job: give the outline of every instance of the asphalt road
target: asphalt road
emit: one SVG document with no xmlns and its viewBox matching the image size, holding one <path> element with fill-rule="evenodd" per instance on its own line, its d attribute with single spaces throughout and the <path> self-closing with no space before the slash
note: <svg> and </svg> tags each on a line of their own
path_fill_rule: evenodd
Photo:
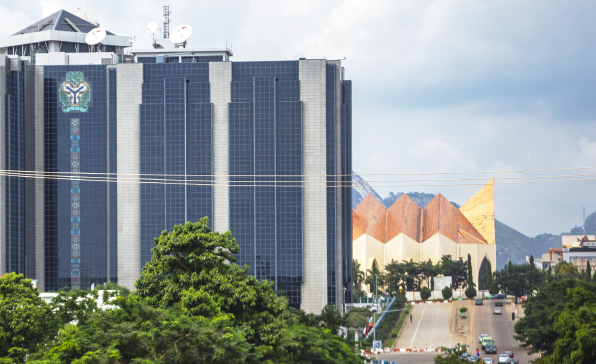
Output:
<svg viewBox="0 0 596 364">
<path fill-rule="evenodd" d="M 473 321 L 472 345 L 470 345 L 470 352 L 481 348 L 477 338 L 482 334 L 487 334 L 493 338 L 497 347 L 497 354 L 486 354 L 481 350 L 481 358 L 491 357 L 497 363 L 498 355 L 508 350 L 512 351 L 521 364 L 527 364 L 536 356 L 528 356 L 525 348 L 519 347 L 519 342 L 513 339 L 514 332 L 513 327 L 515 323 L 511 318 L 511 300 L 504 301 L 502 315 L 494 315 L 495 300 L 484 300 L 484 304 L 479 306 L 472 305 L 470 315 Z M 424 307 L 416 306 L 413 312 L 415 321 L 417 316 L 420 324 L 416 323 L 419 331 L 414 334 L 416 327 L 408 322 L 410 326 L 407 337 L 404 337 L 405 327 L 399 340 L 399 344 L 409 340 L 408 344 L 413 340 L 417 342 L 427 342 L 436 336 L 438 332 L 449 331 L 449 319 L 438 318 L 445 315 L 443 309 L 448 309 L 447 318 L 451 311 L 451 304 L 436 304 L 429 312 L 430 304 L 423 313 Z M 393 361 L 402 364 L 412 364 L 416 363 L 427 364 L 434 363 L 435 353 L 389 353 L 380 355 L 378 359 Z M 519 315 L 523 316 L 521 305 L 516 305 Z M 438 347 L 438 341 L 433 340 L 432 344 Z M 442 327 L 438 328 L 434 324 L 440 322 Z M 459 341 L 452 336 L 451 341 Z"/>
<path fill-rule="evenodd" d="M 521 364 L 527 364 L 532 359 L 537 357 L 527 355 L 527 349 L 520 347 L 520 343 L 512 338 L 515 334 L 513 329 L 516 321 L 513 321 L 511 316 L 512 312 L 511 304 L 511 300 L 504 300 L 502 308 L 502 315 L 493 315 L 496 300 L 484 300 L 484 305 L 472 305 L 473 325 L 473 332 L 474 346 L 471 345 L 470 351 L 475 351 L 477 347 L 481 352 L 481 358 L 489 357 L 497 362 L 498 356 L 506 351 L 512 351 Z M 481 345 L 478 341 L 478 337 L 482 334 L 487 334 L 494 339 L 497 350 L 497 354 L 486 354 L 481 349 Z M 522 309 L 520 304 L 516 305 L 519 315 Z"/>
<path fill-rule="evenodd" d="M 396 348 L 429 348 L 433 349 L 440 346 L 450 346 L 456 342 L 462 340 L 456 335 L 452 335 L 451 331 L 449 326 L 452 312 L 452 303 L 429 303 L 425 304 L 414 305 L 410 312 L 413 317 L 412 322 L 407 318 L 405 324 L 399 337 L 394 346 Z"/>
</svg>

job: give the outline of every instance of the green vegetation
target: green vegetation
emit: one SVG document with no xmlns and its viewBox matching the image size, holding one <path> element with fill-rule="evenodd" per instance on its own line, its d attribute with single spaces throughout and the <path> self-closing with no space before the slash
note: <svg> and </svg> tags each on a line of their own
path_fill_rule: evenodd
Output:
<svg viewBox="0 0 596 364">
<path fill-rule="evenodd" d="M 337 335 L 338 329 L 345 321 L 334 307 L 326 306 L 320 315 L 307 314 L 303 311 L 289 308 L 285 297 L 277 297 L 270 282 L 260 282 L 248 273 L 248 268 L 233 263 L 239 250 L 238 245 L 229 232 L 223 234 L 211 232 L 205 218 L 198 222 L 175 226 L 173 232 L 164 232 L 156 240 L 152 259 L 144 267 L 135 292 L 129 292 L 121 287 L 108 283 L 99 287 L 103 290 L 102 302 L 109 301 L 110 308 L 99 308 L 99 290 L 88 291 L 76 290 L 60 292 L 50 305 L 44 303 L 30 281 L 14 274 L 8 274 L 0 278 L 0 352 L 2 364 L 15 363 L 52 364 L 73 363 L 78 364 L 173 363 L 358 363 L 362 361 L 355 353 L 353 344 Z"/>
<path fill-rule="evenodd" d="M 395 312 L 391 312 L 386 314 L 384 318 L 381 322 L 376 329 L 376 339 L 381 341 L 385 343 L 391 338 L 391 334 L 397 323 L 400 317 L 401 311 L 397 311 Z M 406 302 L 404 297 L 397 297 L 394 303 L 391 308 L 391 310 L 396 310 L 404 308 Z M 372 345 L 373 335 L 370 335 L 368 339 L 365 342 L 370 345 Z"/>
<path fill-rule="evenodd" d="M 442 295 L 444 298 L 445 299 L 450 299 L 452 296 L 453 292 L 451 287 L 449 286 L 447 286 L 442 289 Z"/>
<path fill-rule="evenodd" d="M 421 297 L 423 301 L 426 301 L 429 297 L 430 299 L 431 294 L 432 294 L 430 289 L 427 287 L 423 287 L 420 292 L 420 297 Z"/>
<path fill-rule="evenodd" d="M 475 297 L 476 297 L 477 293 L 476 289 L 473 287 L 469 287 L 465 290 L 465 294 L 467 298 L 471 299 Z"/>
<path fill-rule="evenodd" d="M 391 337 L 386 344 L 387 347 L 392 348 L 395 342 L 400 331 L 409 315 L 410 310 L 411 312 L 412 305 L 407 305 L 406 309 L 401 315 L 398 322 L 391 335 Z"/>
</svg>

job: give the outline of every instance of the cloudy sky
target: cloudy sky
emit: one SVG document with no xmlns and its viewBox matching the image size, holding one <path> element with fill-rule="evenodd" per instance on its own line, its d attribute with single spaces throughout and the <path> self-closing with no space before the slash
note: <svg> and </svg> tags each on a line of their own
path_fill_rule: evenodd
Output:
<svg viewBox="0 0 596 364">
<path fill-rule="evenodd" d="M 189 43 L 196 47 L 219 47 L 232 44 L 235 61 L 254 60 L 294 60 L 300 57 L 343 59 L 347 78 L 354 82 L 353 125 L 354 170 L 362 174 L 464 172 L 542 169 L 596 166 L 596 28 L 592 24 L 596 1 L 447 0 L 433 1 L 414 0 L 284 1 L 205 1 L 105 0 L 86 2 L 86 12 L 89 18 L 116 34 L 137 36 L 136 48 L 149 48 L 151 41 L 144 28 L 149 21 L 161 21 L 163 5 L 170 5 L 172 26 L 187 24 L 193 26 L 194 34 Z M 496 218 L 530 236 L 545 232 L 559 233 L 582 223 L 582 206 L 590 213 L 596 210 L 596 181 L 503 185 L 496 186 Z M 48 0 L 22 0 L 0 3 L 0 35 L 9 35 L 62 8 L 79 15 L 84 1 Z M 395 187 L 422 183 L 370 182 L 376 188 L 381 196 L 400 191 L 440 192 L 453 201 L 464 203 L 480 186 L 429 186 Z M 596 169 L 559 172 L 418 176 L 409 179 L 441 179 L 507 177 L 595 174 Z M 405 176 L 364 176 L 369 181 L 401 181 Z"/>
</svg>

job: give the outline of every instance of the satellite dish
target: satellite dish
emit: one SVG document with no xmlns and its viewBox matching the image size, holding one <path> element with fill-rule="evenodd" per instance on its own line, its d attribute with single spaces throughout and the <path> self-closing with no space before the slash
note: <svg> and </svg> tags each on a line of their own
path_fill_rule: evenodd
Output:
<svg viewBox="0 0 596 364">
<path fill-rule="evenodd" d="M 93 29 L 86 35 L 85 40 L 88 45 L 95 45 L 99 43 L 105 39 L 106 35 L 106 30 L 102 28 L 96 28 L 94 29 Z"/>
<path fill-rule="evenodd" d="M 179 44 L 181 43 L 185 46 L 186 42 L 190 37 L 192 34 L 192 29 L 190 26 L 186 25 L 182 25 L 177 27 L 172 31 L 172 32 L 169 37 L 170 41 L 175 44 Z"/>
<path fill-rule="evenodd" d="M 157 29 L 157 23 L 154 21 L 153 21 L 147 24 L 147 32 L 151 34 L 155 33 L 155 32 Z"/>
</svg>

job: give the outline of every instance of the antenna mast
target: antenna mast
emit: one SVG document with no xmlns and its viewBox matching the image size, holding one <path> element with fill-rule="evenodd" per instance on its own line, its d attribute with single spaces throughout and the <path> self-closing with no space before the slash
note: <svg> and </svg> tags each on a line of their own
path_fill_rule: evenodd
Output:
<svg viewBox="0 0 596 364">
<path fill-rule="evenodd" d="M 169 16 L 171 12 L 169 10 L 169 6 L 163 6 L 163 38 L 167 39 L 170 35 L 169 30 L 169 26 L 170 20 Z"/>
<path fill-rule="evenodd" d="M 585 224 L 586 219 L 585 214 L 585 207 L 583 207 L 583 229 L 584 235 L 586 235 Z"/>
</svg>

